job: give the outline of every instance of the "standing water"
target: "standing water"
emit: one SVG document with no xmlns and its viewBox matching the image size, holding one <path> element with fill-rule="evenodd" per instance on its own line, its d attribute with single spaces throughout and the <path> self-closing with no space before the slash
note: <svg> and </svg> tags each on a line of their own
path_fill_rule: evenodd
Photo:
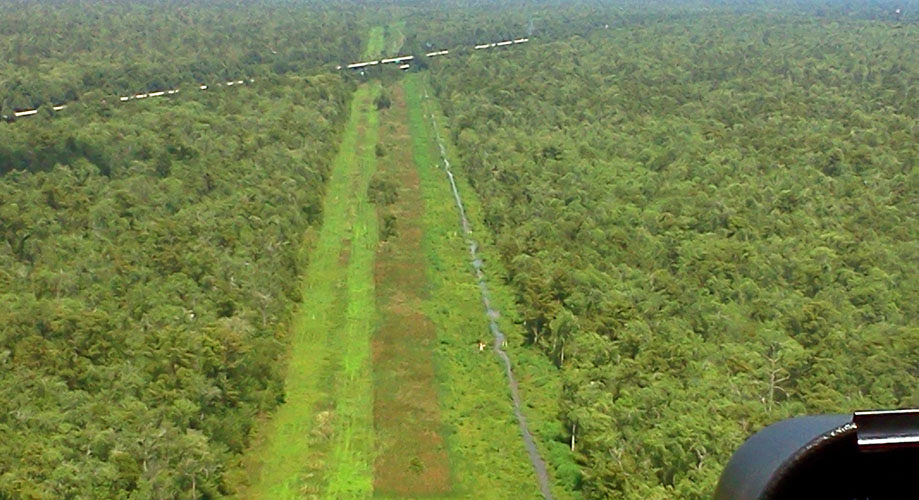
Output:
<svg viewBox="0 0 919 500">
<path fill-rule="evenodd" d="M 500 314 L 490 305 L 490 296 L 483 270 L 483 261 L 477 256 L 478 244 L 472 237 L 472 233 L 445 149 L 440 137 L 436 119 L 432 113 L 431 118 L 436 141 L 439 147 L 444 169 L 448 177 L 459 214 L 466 242 L 469 248 L 472 264 L 480 291 L 490 329 L 494 337 L 494 350 L 503 362 L 513 403 L 514 412 L 534 470 L 538 480 L 541 492 L 545 500 L 554 500 L 549 485 L 549 481 L 545 462 L 541 457 L 522 411 L 517 382 L 514 376 L 510 360 L 504 349 L 506 337 L 501 331 L 496 321 Z M 429 99 L 426 90 L 424 98 Z"/>
</svg>

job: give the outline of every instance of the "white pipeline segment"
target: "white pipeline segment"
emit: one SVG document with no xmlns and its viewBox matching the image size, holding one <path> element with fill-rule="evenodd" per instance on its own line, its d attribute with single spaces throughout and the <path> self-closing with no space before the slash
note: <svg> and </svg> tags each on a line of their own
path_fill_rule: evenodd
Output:
<svg viewBox="0 0 919 500">
<path fill-rule="evenodd" d="M 346 66 L 349 69 L 358 69 L 366 67 L 377 64 L 380 62 L 378 61 L 369 61 L 371 62 L 367 62 L 353 63 Z"/>
<path fill-rule="evenodd" d="M 348 69 L 360 69 L 381 64 L 398 64 L 401 70 L 409 69 L 409 62 L 416 58 L 411 55 L 378 60 L 354 63 L 344 66 Z M 124 102 L 151 97 L 157 97 L 165 95 L 173 95 L 179 93 L 179 89 L 171 89 L 171 90 L 142 93 L 119 97 L 119 102 Z M 475 45 L 474 49 L 479 50 L 528 42 L 529 38 L 520 38 L 516 39 Z M 37 109 L 13 112 L 14 117 L 32 116 L 38 113 Z M 445 56 L 449 54 L 449 50 L 426 52 L 427 57 Z M 226 86 L 245 85 L 246 80 L 225 81 Z M 63 104 L 51 107 L 56 111 L 62 110 L 67 106 Z M 198 88 L 203 91 L 210 87 L 205 84 L 199 84 Z M 224 85 L 221 81 L 216 84 L 219 88 Z M 254 83 L 255 79 L 249 78 L 247 82 Z M 339 64 L 336 69 L 344 69 Z"/>
<path fill-rule="evenodd" d="M 362 69 L 372 65 L 381 64 L 404 63 L 413 60 L 415 56 L 398 56 L 400 57 L 387 58 L 376 61 L 361 62 L 351 63 L 346 66 L 338 65 L 336 69 L 341 70 L 342 68 L 353 69 Z M 498 47 L 504 47 L 522 43 L 529 42 L 529 38 L 519 38 L 515 39 L 509 39 L 490 43 L 486 43 L 474 45 L 474 50 L 479 50 Z M 432 51 L 425 54 L 428 57 L 444 56 L 450 54 L 449 50 L 440 50 L 438 51 Z"/>
<path fill-rule="evenodd" d="M 174 95 L 180 93 L 179 88 L 157 91 L 146 93 L 140 93 L 124 96 L 118 96 L 119 102 L 127 102 L 133 100 L 164 96 L 165 95 Z M 12 117 L 24 117 L 38 114 L 39 109 L 26 109 L 28 110 L 14 111 Z M 50 106 L 53 111 L 61 111 L 67 108 L 67 104 L 61 104 L 55 105 L 51 104 Z M 228 86 L 245 84 L 246 80 L 227 81 Z M 202 90 L 208 89 L 208 85 L 200 84 L 198 88 Z M 252 84 L 255 80 L 249 77 L 248 82 Z M 10 116 L 2 115 L 6 118 L 11 118 Z M 223 84 L 219 83 L 216 85 L 220 86 Z"/>
<path fill-rule="evenodd" d="M 393 58 L 383 59 L 380 61 L 382 64 L 395 63 L 401 63 L 406 61 L 410 61 L 414 59 L 414 56 L 408 55 L 410 56 L 401 56 Z"/>
</svg>

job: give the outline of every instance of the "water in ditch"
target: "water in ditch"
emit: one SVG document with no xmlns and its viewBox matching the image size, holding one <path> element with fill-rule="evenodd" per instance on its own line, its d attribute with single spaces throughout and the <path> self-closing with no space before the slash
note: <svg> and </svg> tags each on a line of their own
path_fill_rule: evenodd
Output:
<svg viewBox="0 0 919 500">
<path fill-rule="evenodd" d="M 488 288 L 483 270 L 483 262 L 478 256 L 478 243 L 473 239 L 471 229 L 465 211 L 444 146 L 439 134 L 439 130 L 435 116 L 430 114 L 436 141 L 439 147 L 443 168 L 449 180 L 466 242 L 469 249 L 472 267 L 477 281 L 489 326 L 494 338 L 493 350 L 503 362 L 512 399 L 515 416 L 542 494 L 545 500 L 554 500 L 549 485 L 549 480 L 546 465 L 540 454 L 521 408 L 518 385 L 514 375 L 509 357 L 504 349 L 506 338 L 500 329 L 496 321 L 499 316 L 499 312 L 492 307 Z M 426 91 L 424 97 L 428 100 L 428 95 Z"/>
</svg>

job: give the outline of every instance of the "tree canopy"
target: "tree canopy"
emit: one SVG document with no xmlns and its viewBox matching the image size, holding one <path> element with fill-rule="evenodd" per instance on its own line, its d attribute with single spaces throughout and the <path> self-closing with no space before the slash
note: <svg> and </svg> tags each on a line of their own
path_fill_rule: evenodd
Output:
<svg viewBox="0 0 919 500">
<path fill-rule="evenodd" d="M 353 2 L 284 2 L 268 0 L 242 3 L 201 0 L 178 2 L 167 0 L 149 0 L 126 2 L 79 2 L 26 0 L 0 3 L 0 29 L 5 41 L 0 47 L 0 112 L 8 114 L 15 110 L 74 101 L 106 99 L 111 102 L 113 96 L 161 90 L 181 85 L 215 82 L 251 76 L 265 76 L 290 73 L 310 74 L 331 69 L 336 64 L 358 57 L 362 48 L 363 26 L 359 21 L 365 7 Z"/>
<path fill-rule="evenodd" d="M 581 471 L 565 471 L 588 499 L 707 499 L 728 456 L 748 435 L 768 424 L 792 415 L 919 405 L 919 277 L 914 263 L 919 261 L 919 51 L 914 13 L 896 14 L 890 2 L 623 1 L 614 4 L 577 1 L 246 2 L 147 0 L 137 2 L 20 0 L 0 4 L 0 114 L 41 106 L 38 115 L 0 127 L 0 498 L 222 498 L 230 493 L 226 474 L 247 444 L 255 420 L 281 403 L 287 324 L 300 296 L 297 283 L 321 208 L 331 157 L 337 147 L 353 84 L 332 67 L 361 58 L 367 27 L 398 19 L 386 50 L 416 55 L 445 111 L 462 172 L 475 191 L 513 287 L 530 343 L 555 363 L 564 382 L 560 431 L 550 449 L 574 449 Z M 256 76 L 256 85 L 119 104 L 117 95 Z M 471 51 L 475 44 L 532 35 L 532 42 L 506 50 Z M 374 201 L 391 202 L 399 186 L 378 176 L 370 186 Z M 451 49 L 451 57 L 423 58 L 426 51 Z M 46 105 L 64 102 L 68 111 L 53 115 Z M 392 105 L 383 93 L 375 106 Z"/>
<path fill-rule="evenodd" d="M 324 181 L 347 106 L 347 87 L 336 75 L 304 78 L 281 77 L 232 92 L 198 94 L 111 108 L 103 112 L 78 107 L 52 119 L 43 116 L 0 126 L 4 141 L 0 148 L 0 262 L 0 369 L 0 497 L 30 499 L 89 498 L 219 498 L 225 493 L 224 472 L 246 445 L 256 415 L 274 408 L 283 398 L 278 360 L 283 356 L 289 312 L 299 298 L 300 242 L 309 227 L 320 220 Z"/>
<path fill-rule="evenodd" d="M 917 246 L 919 179 L 917 172 L 917 93 L 912 89 L 919 73 L 914 25 L 794 14 L 717 12 L 614 27 L 531 45 L 515 53 L 474 53 L 466 60 L 445 59 L 432 69 L 431 79 L 448 114 L 464 168 L 482 202 L 522 308 L 531 340 L 558 364 L 565 380 L 565 443 L 575 434 L 584 490 L 588 498 L 708 498 L 729 454 L 756 429 L 791 415 L 919 405 L 915 384 L 919 366 Z"/>
</svg>

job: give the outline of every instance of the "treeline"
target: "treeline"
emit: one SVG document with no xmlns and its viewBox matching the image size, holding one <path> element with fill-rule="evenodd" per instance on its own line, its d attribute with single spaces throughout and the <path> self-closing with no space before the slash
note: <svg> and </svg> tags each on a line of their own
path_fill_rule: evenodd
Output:
<svg viewBox="0 0 919 500">
<path fill-rule="evenodd" d="M 340 62 L 356 58 L 361 52 L 364 27 L 359 21 L 365 8 L 356 2 L 284 2 L 268 0 L 241 3 L 204 0 L 185 1 L 149 0 L 130 2 L 110 2 L 99 0 L 81 2 L 28 0 L 0 3 L 0 76 L 0 112 L 11 115 L 11 111 L 83 99 L 97 104 L 118 95 L 174 88 L 178 86 L 273 74 L 326 72 Z"/>
<path fill-rule="evenodd" d="M 464 60 L 446 59 L 432 69 L 432 79 L 448 118 L 466 173 L 481 199 L 522 310 L 529 338 L 559 365 L 565 381 L 563 441 L 572 445 L 582 466 L 581 487 L 588 498 L 655 499 L 709 499 L 728 456 L 749 435 L 765 425 L 793 415 L 919 405 L 919 304 L 919 246 L 919 114 L 919 49 L 909 41 L 919 34 L 915 25 L 783 13 L 729 14 L 724 11 L 617 26 L 554 42 L 534 43 L 512 55 L 479 52 Z"/>
<path fill-rule="evenodd" d="M 914 22 L 918 15 L 895 0 L 845 0 L 829 2 L 816 2 L 812 0 L 780 0 L 766 3 L 746 0 L 620 0 L 616 2 L 598 2 L 587 0 L 500 1 L 490 0 L 471 2 L 460 0 L 442 0 L 420 1 L 412 0 L 407 2 L 387 3 L 387 15 L 407 22 L 406 46 L 416 54 L 443 48 L 472 47 L 477 44 L 526 36 L 545 41 L 557 40 L 574 36 L 586 37 L 597 30 L 667 22 L 681 22 L 691 18 L 729 13 L 740 15 L 772 13 L 778 15 L 793 14 L 797 16 L 831 20 L 870 19 L 885 22 Z"/>
<path fill-rule="evenodd" d="M 14 124 L 0 123 L 0 162 L 5 172 L 0 178 L 0 453 L 0 498 L 33 499 L 94 498 L 121 499 L 174 498 L 222 498 L 227 492 L 225 473 L 246 445 L 256 415 L 273 409 L 284 397 L 280 369 L 289 312 L 299 299 L 298 270 L 302 270 L 301 241 L 310 226 L 320 220 L 323 188 L 341 125 L 347 114 L 348 87 L 335 75 L 276 78 L 224 93 L 194 93 L 156 102 L 142 101 L 100 112 L 77 109 L 50 120 L 40 116 Z"/>
</svg>

